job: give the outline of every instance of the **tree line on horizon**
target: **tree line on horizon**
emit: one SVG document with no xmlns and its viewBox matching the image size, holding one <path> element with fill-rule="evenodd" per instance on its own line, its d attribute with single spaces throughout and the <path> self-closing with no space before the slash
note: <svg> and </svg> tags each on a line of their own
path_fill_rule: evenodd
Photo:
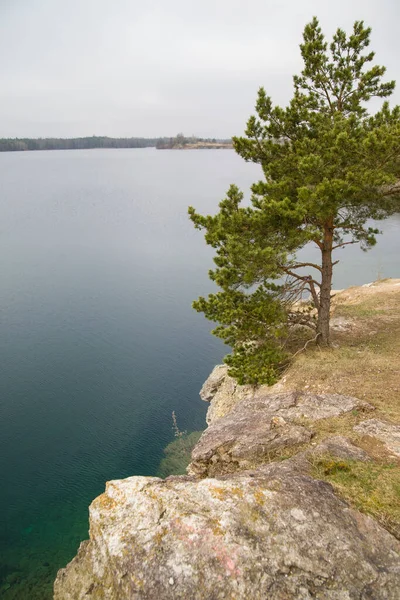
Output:
<svg viewBox="0 0 400 600">
<path fill-rule="evenodd" d="M 69 138 L 4 138 L 0 139 L 0 152 L 19 151 L 50 150 L 58 150 L 108 148 L 134 148 L 155 147 L 160 138 L 141 138 L 137 137 L 125 138 L 115 138 L 104 136 L 89 136 L 91 137 Z"/>
<path fill-rule="evenodd" d="M 50 150 L 96 149 L 103 148 L 144 148 L 148 147 L 167 148 L 172 148 L 180 146 L 184 146 L 189 143 L 204 142 L 226 142 L 231 140 L 220 140 L 215 138 L 185 137 L 182 133 L 174 137 L 162 137 L 150 138 L 134 137 L 116 138 L 105 136 L 91 136 L 75 138 L 0 138 L 0 152 Z"/>
</svg>

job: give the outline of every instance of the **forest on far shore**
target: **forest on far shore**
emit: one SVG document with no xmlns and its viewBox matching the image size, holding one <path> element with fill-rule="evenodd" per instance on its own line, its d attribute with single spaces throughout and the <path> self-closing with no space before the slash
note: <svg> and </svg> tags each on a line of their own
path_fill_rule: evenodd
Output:
<svg viewBox="0 0 400 600">
<path fill-rule="evenodd" d="M 221 140 L 200 138 L 193 136 L 186 138 L 183 134 L 179 134 L 175 137 L 168 137 L 146 138 L 137 137 L 115 138 L 104 136 L 95 136 L 75 138 L 4 138 L 0 139 L 0 152 L 21 151 L 50 150 L 94 149 L 97 148 L 143 148 L 147 147 L 168 148 L 176 147 L 180 145 L 184 146 L 189 143 L 210 142 L 230 142 L 230 140 Z"/>
<path fill-rule="evenodd" d="M 155 147 L 159 138 L 141 138 L 137 137 L 125 138 L 113 138 L 105 136 L 89 136 L 91 137 L 71 138 L 40 138 L 36 139 L 26 138 L 6 138 L 0 139 L 0 152 L 15 151 L 54 150 L 107 148 L 132 148 Z"/>
</svg>

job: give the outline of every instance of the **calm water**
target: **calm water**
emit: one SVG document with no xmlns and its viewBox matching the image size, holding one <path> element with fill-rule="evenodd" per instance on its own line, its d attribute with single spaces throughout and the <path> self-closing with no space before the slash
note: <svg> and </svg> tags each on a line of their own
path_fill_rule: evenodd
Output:
<svg viewBox="0 0 400 600">
<path fill-rule="evenodd" d="M 260 175 L 257 166 L 246 164 L 231 151 L 202 151 L 184 152 L 137 149 L 0 154 L 0 357 L 2 372 L 0 383 L 0 495 L 0 596 L 6 600 L 49 598 L 56 570 L 73 558 L 80 540 L 87 538 L 87 506 L 104 489 L 104 481 L 134 474 L 155 474 L 164 448 L 172 440 L 171 413 L 175 410 L 181 430 L 203 429 L 206 406 L 198 397 L 198 391 L 213 366 L 225 354 L 222 344 L 208 334 L 211 325 L 191 309 L 191 300 L 211 290 L 207 276 L 212 254 L 186 217 L 188 203 L 205 212 L 212 212 L 232 181 L 246 189 Z M 399 276 L 400 220 L 397 216 L 384 224 L 385 234 L 376 248 L 367 255 L 352 247 L 341 254 L 348 259 L 337 266 L 335 287 L 364 283 L 383 276 Z"/>
</svg>

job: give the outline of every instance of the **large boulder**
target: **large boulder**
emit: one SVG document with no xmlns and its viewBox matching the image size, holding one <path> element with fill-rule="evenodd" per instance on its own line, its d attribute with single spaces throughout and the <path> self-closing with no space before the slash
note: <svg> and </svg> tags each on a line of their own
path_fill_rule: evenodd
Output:
<svg viewBox="0 0 400 600">
<path fill-rule="evenodd" d="M 337 416 L 355 410 L 368 411 L 374 409 L 370 405 L 356 398 L 337 394 L 316 394 L 309 392 L 267 392 L 262 388 L 254 388 L 251 395 L 235 404 L 228 414 L 212 422 L 202 435 L 192 454 L 192 461 L 189 467 L 189 474 L 201 476 L 212 476 L 232 472 L 239 469 L 248 469 L 269 461 L 289 449 L 300 446 L 310 441 L 312 434 L 304 423 Z"/>
<path fill-rule="evenodd" d="M 82 543 L 78 554 L 66 568 L 59 571 L 55 584 L 54 600 L 152 600 L 156 599 L 213 600 L 226 599 L 245 600 L 286 599 L 351 600 L 367 599 L 398 600 L 400 585 L 400 543 L 372 519 L 352 509 L 335 495 L 330 485 L 313 479 L 300 470 L 294 459 L 223 477 L 198 480 L 185 476 L 161 480 L 156 478 L 134 477 L 108 483 L 104 494 L 97 498 L 90 507 L 90 541 Z"/>
</svg>

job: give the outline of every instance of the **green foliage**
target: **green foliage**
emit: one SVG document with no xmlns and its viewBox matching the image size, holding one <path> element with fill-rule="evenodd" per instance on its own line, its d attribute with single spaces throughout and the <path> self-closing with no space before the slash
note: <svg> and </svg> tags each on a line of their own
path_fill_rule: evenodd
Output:
<svg viewBox="0 0 400 600">
<path fill-rule="evenodd" d="M 287 108 L 275 106 L 262 87 L 257 94 L 256 115 L 249 118 L 244 137 L 233 138 L 234 148 L 239 155 L 262 166 L 264 179 L 252 185 L 251 206 L 242 206 L 243 194 L 232 185 L 215 216 L 201 216 L 191 206 L 188 213 L 196 228 L 204 230 L 206 243 L 216 249 L 215 268 L 209 276 L 222 291 L 194 302 L 194 308 L 220 325 L 212 332 L 232 347 L 234 353 L 226 359 L 231 373 L 241 382 L 273 382 L 284 354 L 285 337 L 291 325 L 302 322 L 292 311 L 293 303 L 306 291 L 310 293 L 317 312 L 315 331 L 319 342 L 329 345 L 329 323 L 333 252 L 349 244 L 359 243 L 364 251 L 375 244 L 378 231 L 368 226 L 368 219 L 382 219 L 399 210 L 400 146 L 400 107 L 390 108 L 386 101 L 375 115 L 368 115 L 366 104 L 372 97 L 385 98 L 393 92 L 395 82 L 381 82 L 386 68 L 370 65 L 375 53 L 367 51 L 371 31 L 360 21 L 356 22 L 350 35 L 338 28 L 329 47 L 320 29 L 318 21 L 315 17 L 305 28 L 300 48 L 304 64 L 302 73 L 294 78 L 293 96 Z M 296 252 L 310 242 L 318 246 L 322 259 L 315 263 L 301 263 L 296 258 Z"/>
<path fill-rule="evenodd" d="M 235 351 L 224 359 L 229 366 L 231 375 L 241 383 L 272 383 L 276 381 L 277 373 L 277 366 L 286 356 L 278 340 L 285 338 L 287 318 L 280 299 L 281 286 L 273 285 L 270 280 L 279 276 L 278 259 L 286 260 L 286 249 L 282 245 L 282 254 L 278 256 L 277 247 L 280 242 L 273 227 L 269 226 L 269 236 L 265 235 L 267 225 L 251 209 L 238 207 L 243 197 L 236 186 L 231 186 L 226 197 L 220 204 L 220 210 L 217 215 L 204 217 L 196 213 L 192 207 L 188 210 L 196 228 L 206 228 L 205 241 L 217 250 L 214 261 L 218 268 L 210 272 L 209 276 L 223 290 L 215 294 L 210 294 L 207 299 L 200 297 L 192 306 L 199 312 L 203 312 L 208 319 L 220 324 L 212 331 Z"/>
<path fill-rule="evenodd" d="M 235 349 L 234 353 L 225 357 L 225 362 L 230 366 L 230 373 L 240 384 L 275 383 L 277 376 L 277 365 L 282 362 L 285 357 L 285 353 L 277 341 L 286 335 L 286 316 L 281 304 L 273 292 L 266 290 L 263 286 L 259 286 L 252 294 L 230 289 L 216 294 L 210 294 L 207 299 L 201 298 L 192 305 L 199 312 L 203 312 L 208 319 L 220 323 L 212 332 L 217 336 L 223 339 L 225 343 Z"/>
</svg>

